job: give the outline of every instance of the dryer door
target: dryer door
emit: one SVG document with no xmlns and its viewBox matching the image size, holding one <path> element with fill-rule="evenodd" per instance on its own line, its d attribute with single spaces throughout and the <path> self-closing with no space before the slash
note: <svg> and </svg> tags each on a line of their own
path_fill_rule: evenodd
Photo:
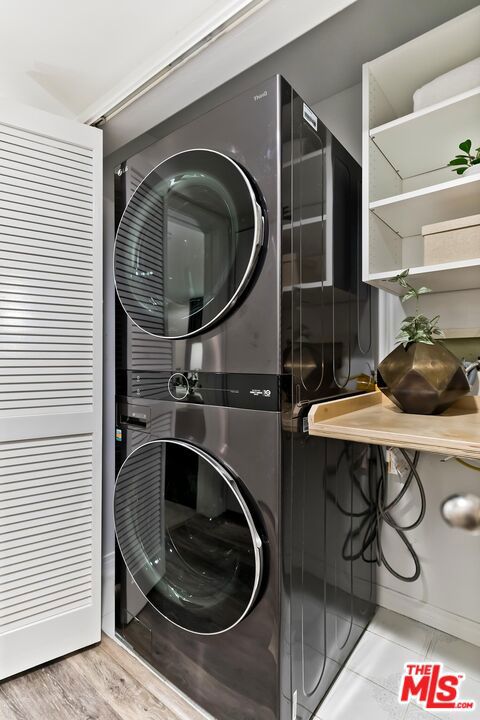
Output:
<svg viewBox="0 0 480 720">
<path fill-rule="evenodd" d="M 239 299 L 252 275 L 264 237 L 263 215 L 252 183 L 240 166 L 228 156 L 212 150 L 196 149 L 179 153 L 162 162 L 140 183 L 125 209 L 118 228 L 114 256 L 115 279 L 118 296 L 127 314 L 142 330 L 157 336 L 174 339 L 198 334 L 218 321 Z"/>
<path fill-rule="evenodd" d="M 127 568 L 144 596 L 164 617 L 183 629 L 200 634 L 217 634 L 232 628 L 244 618 L 255 602 L 261 582 L 263 566 L 262 542 L 241 489 L 235 480 L 218 461 L 200 449 L 186 442 L 168 439 L 152 441 L 135 450 L 125 461 L 118 474 L 115 491 L 115 521 L 118 544 Z"/>
</svg>

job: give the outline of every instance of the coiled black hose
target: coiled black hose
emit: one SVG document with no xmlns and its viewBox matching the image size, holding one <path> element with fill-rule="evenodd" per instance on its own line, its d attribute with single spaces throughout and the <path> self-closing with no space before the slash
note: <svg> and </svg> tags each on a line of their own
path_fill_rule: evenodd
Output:
<svg viewBox="0 0 480 720">
<path fill-rule="evenodd" d="M 361 519 L 359 525 L 348 533 L 343 546 L 342 556 L 346 560 L 356 560 L 361 558 L 366 562 L 384 566 L 395 578 L 405 582 L 415 582 L 421 574 L 421 565 L 417 554 L 405 533 L 418 527 L 424 518 L 426 510 L 426 500 L 425 491 L 417 470 L 419 451 L 415 452 L 412 459 L 405 449 L 399 449 L 409 466 L 409 473 L 403 486 L 394 499 L 387 503 L 388 467 L 382 447 L 376 446 L 376 461 L 371 462 L 369 475 L 370 493 L 366 494 L 354 470 L 352 479 L 357 490 L 367 507 L 358 512 L 348 511 L 342 508 L 338 500 L 329 493 L 330 498 L 344 515 Z M 415 569 L 412 575 L 403 575 L 393 568 L 386 558 L 382 543 L 382 533 L 384 522 L 395 531 L 413 560 Z M 417 485 L 421 500 L 419 514 L 416 520 L 408 525 L 402 525 L 393 518 L 392 511 L 399 503 L 411 487 L 414 481 Z M 353 552 L 354 545 L 360 548 Z"/>
</svg>

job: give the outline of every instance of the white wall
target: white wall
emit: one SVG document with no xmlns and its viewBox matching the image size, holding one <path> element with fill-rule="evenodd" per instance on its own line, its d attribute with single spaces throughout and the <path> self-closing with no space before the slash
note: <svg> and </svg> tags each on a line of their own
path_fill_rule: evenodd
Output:
<svg viewBox="0 0 480 720">
<path fill-rule="evenodd" d="M 418 469 L 425 488 L 427 507 L 425 518 L 420 526 L 407 534 L 419 557 L 422 568 L 422 576 L 414 583 L 405 583 L 397 580 L 382 567 L 377 571 L 379 604 L 460 637 L 469 642 L 480 645 L 480 578 L 479 564 L 480 537 L 472 535 L 446 525 L 440 515 L 440 505 L 446 497 L 457 492 L 479 493 L 479 474 L 452 460 L 444 462 L 442 456 L 423 453 L 420 458 Z M 383 533 L 384 549 L 387 559 L 399 571 L 407 574 L 412 572 L 412 564 L 406 552 L 388 526 Z M 416 490 L 409 493 L 409 498 L 400 505 L 394 516 L 405 524 L 415 521 L 419 507 L 419 496 Z M 391 479 L 389 488 L 393 491 L 401 490 L 401 485 Z"/>
<path fill-rule="evenodd" d="M 321 101 L 312 106 L 317 115 L 355 159 L 360 165 L 362 161 L 362 85 L 359 83 Z"/>
</svg>

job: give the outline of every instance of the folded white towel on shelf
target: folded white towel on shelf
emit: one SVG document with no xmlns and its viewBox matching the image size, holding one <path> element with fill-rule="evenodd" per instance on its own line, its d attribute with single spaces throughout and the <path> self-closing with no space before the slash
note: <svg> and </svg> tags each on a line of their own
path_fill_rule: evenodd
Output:
<svg viewBox="0 0 480 720">
<path fill-rule="evenodd" d="M 413 96 L 413 108 L 415 112 L 467 91 L 480 86 L 480 57 L 479 57 L 440 76 L 416 90 Z"/>
</svg>

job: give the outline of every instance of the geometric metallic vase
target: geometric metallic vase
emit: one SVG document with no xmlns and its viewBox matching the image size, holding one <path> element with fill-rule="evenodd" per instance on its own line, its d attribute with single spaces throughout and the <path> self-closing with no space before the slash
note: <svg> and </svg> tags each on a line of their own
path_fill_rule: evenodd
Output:
<svg viewBox="0 0 480 720">
<path fill-rule="evenodd" d="M 441 413 L 459 398 L 470 391 L 470 386 L 463 367 L 459 360 L 442 344 L 438 342 L 433 345 L 422 343 L 411 343 L 406 347 L 399 345 L 379 364 L 377 372 L 377 385 L 388 398 L 406 413 L 425 414 Z"/>
</svg>

